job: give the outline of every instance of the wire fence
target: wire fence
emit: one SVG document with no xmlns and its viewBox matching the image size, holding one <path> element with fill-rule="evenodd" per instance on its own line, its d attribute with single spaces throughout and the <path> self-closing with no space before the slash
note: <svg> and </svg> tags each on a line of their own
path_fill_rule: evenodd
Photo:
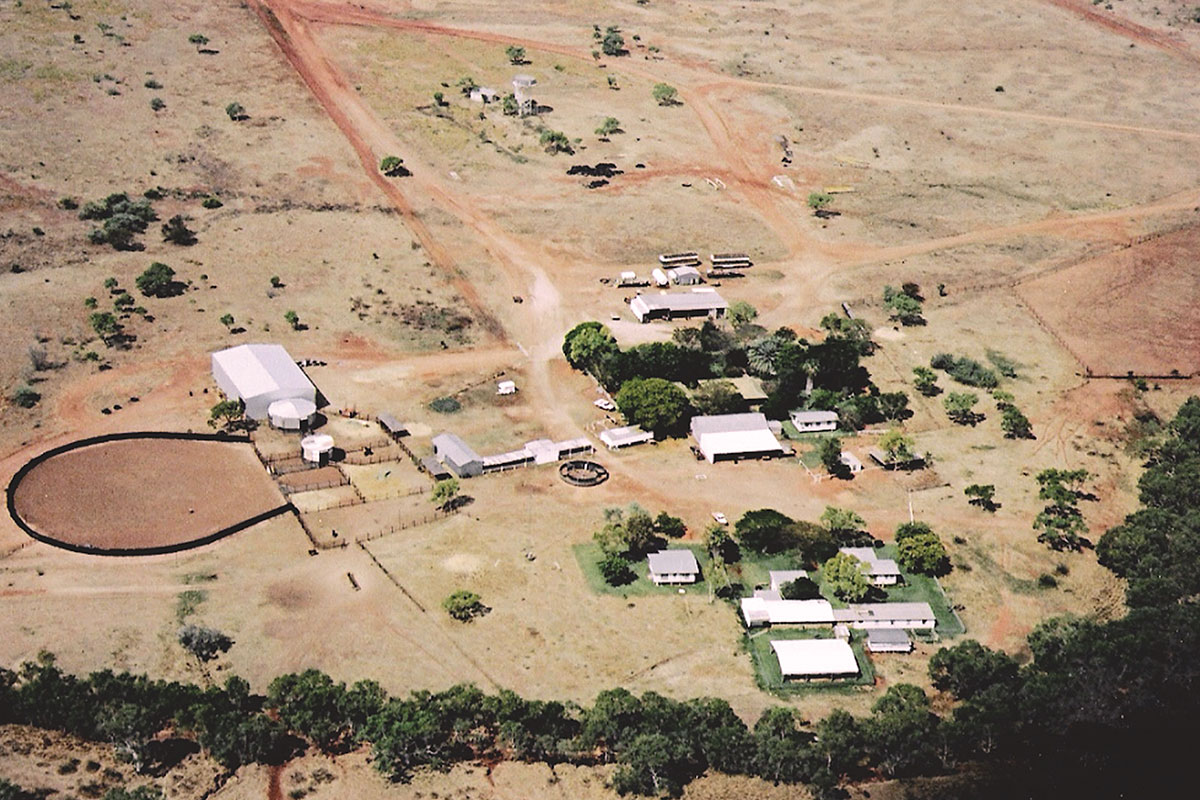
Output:
<svg viewBox="0 0 1200 800">
<path fill-rule="evenodd" d="M 344 475 L 340 475 L 338 479 L 330 479 L 318 482 L 303 484 L 292 486 L 280 484 L 281 491 L 286 495 L 337 487 L 342 486 L 349 485 L 349 479 Z"/>
</svg>

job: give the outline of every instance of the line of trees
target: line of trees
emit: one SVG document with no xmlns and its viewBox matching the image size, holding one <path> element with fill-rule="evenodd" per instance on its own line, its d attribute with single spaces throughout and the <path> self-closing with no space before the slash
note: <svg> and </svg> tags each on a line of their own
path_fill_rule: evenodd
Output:
<svg viewBox="0 0 1200 800">
<path fill-rule="evenodd" d="M 655 342 L 622 349 L 605 326 L 596 321 L 582 322 L 565 335 L 562 350 L 570 365 L 594 376 L 607 390 L 618 395 L 628 381 L 656 381 L 638 384 L 631 416 L 616 398 L 627 419 L 661 434 L 681 432 L 694 412 L 719 413 L 727 400 L 716 387 L 690 400 L 676 387 L 667 387 L 676 382 L 691 386 L 704 379 L 753 375 L 763 379 L 768 398 L 762 409 L 769 418 L 784 419 L 792 409 L 837 410 L 843 427 L 856 428 L 885 420 L 900 420 L 911 416 L 908 396 L 902 392 L 878 392 L 860 361 L 874 350 L 864 324 L 830 314 L 820 322 L 828 334 L 822 342 L 812 344 L 785 327 L 770 333 L 748 319 L 728 330 L 706 320 L 700 327 L 675 329 L 671 342 Z M 648 392 L 654 413 L 645 414 L 646 425 L 640 411 Z"/>
</svg>

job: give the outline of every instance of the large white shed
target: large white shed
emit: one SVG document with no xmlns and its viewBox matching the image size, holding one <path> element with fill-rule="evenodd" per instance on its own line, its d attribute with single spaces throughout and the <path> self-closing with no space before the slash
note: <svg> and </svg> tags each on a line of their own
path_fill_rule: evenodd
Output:
<svg viewBox="0 0 1200 800">
<path fill-rule="evenodd" d="M 229 399 L 240 399 L 245 405 L 245 416 L 255 420 L 265 420 L 272 403 L 278 400 L 304 400 L 316 406 L 316 388 L 282 345 L 272 344 L 245 344 L 212 353 L 211 360 L 213 376 L 220 389 Z"/>
</svg>

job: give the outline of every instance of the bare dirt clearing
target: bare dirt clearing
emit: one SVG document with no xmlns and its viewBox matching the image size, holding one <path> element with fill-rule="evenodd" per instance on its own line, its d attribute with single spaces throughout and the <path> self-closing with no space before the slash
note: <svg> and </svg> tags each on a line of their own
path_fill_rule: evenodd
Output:
<svg viewBox="0 0 1200 800">
<path fill-rule="evenodd" d="M 35 530 L 66 543 L 89 548 L 120 550 L 166 547 L 193 541 L 282 505 L 284 501 L 247 444 L 153 439 L 134 439 L 90 445 L 53 456 L 33 468 L 18 485 L 14 500 L 18 513 Z"/>
<path fill-rule="evenodd" d="M 1152 239 L 1022 284 L 1018 292 L 1093 373 L 1105 375 L 1147 375 L 1194 374 L 1200 371 L 1200 274 L 1195 255 L 1200 244 L 1200 228 L 1193 227 Z"/>
</svg>

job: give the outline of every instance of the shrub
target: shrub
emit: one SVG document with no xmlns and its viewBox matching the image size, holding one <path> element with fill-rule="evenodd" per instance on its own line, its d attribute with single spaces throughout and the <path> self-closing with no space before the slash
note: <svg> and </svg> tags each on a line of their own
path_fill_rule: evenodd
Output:
<svg viewBox="0 0 1200 800">
<path fill-rule="evenodd" d="M 679 104 L 677 97 L 678 93 L 674 86 L 664 83 L 656 83 L 652 90 L 652 95 L 659 106 L 670 106 Z"/>
<path fill-rule="evenodd" d="M 453 397 L 449 396 L 443 396 L 435 399 L 428 404 L 429 409 L 438 413 L 449 414 L 457 412 L 462 408 L 461 403 Z"/>
<path fill-rule="evenodd" d="M 187 651 L 203 662 L 213 660 L 221 653 L 229 650 L 233 643 L 232 639 L 218 630 L 191 624 L 182 627 L 178 633 L 178 641 Z"/>
<path fill-rule="evenodd" d="M 244 108 L 239 102 L 231 102 L 225 107 L 225 111 L 230 120 L 235 121 L 242 121 L 249 118 Z"/>
<path fill-rule="evenodd" d="M 13 392 L 10 398 L 13 403 L 19 407 L 28 409 L 33 407 L 41 400 L 41 395 L 29 385 L 22 385 Z"/>
<path fill-rule="evenodd" d="M 159 97 L 154 97 L 149 102 L 151 109 L 156 112 L 163 110 L 166 106 L 166 102 Z"/>
<path fill-rule="evenodd" d="M 213 196 L 209 196 L 204 199 L 201 204 L 205 209 L 216 209 L 222 207 L 223 203 L 217 198 Z"/>
<path fill-rule="evenodd" d="M 144 87 L 149 89 L 156 90 L 162 89 L 163 85 L 157 80 L 153 78 L 148 78 L 144 83 Z"/>
<path fill-rule="evenodd" d="M 482 604 L 480 595 L 466 590 L 460 589 L 448 596 L 442 603 L 443 607 L 452 618 L 462 622 L 467 622 L 485 613 L 488 609 Z"/>
</svg>

